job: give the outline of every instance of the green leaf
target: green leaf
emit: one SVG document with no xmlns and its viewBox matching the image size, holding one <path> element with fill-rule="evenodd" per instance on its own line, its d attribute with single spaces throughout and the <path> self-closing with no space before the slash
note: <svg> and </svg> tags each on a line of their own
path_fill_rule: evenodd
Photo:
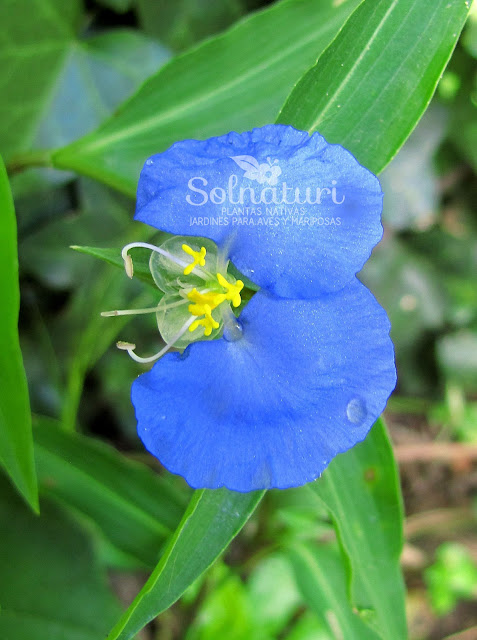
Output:
<svg viewBox="0 0 477 640">
<path fill-rule="evenodd" d="M 170 55 L 165 48 L 138 32 L 127 29 L 119 29 L 79 40 L 76 33 L 81 21 L 81 1 L 45 0 L 33 2 L 29 0 L 7 0 L 0 4 L 0 23 L 2 27 L 0 38 L 0 65 L 8 70 L 0 87 L 0 148 L 6 158 L 11 159 L 13 154 L 35 147 L 49 148 L 66 144 L 95 128 L 116 106 L 133 92 L 145 78 L 158 69 Z M 45 155 L 37 160 L 46 164 L 49 157 Z"/>
<path fill-rule="evenodd" d="M 195 492 L 179 525 L 160 561 L 143 588 L 109 635 L 107 640 L 124 640 L 129 639 L 157 615 L 172 605 L 193 582 L 215 561 L 241 529 L 253 512 L 265 492 L 240 493 L 219 489 L 217 490 L 200 490 Z"/>
<path fill-rule="evenodd" d="M 343 560 L 337 550 L 329 545 L 314 546 L 302 544 L 298 544 L 289 550 L 289 556 L 295 572 L 296 581 L 301 592 L 308 605 L 320 619 L 333 637 L 338 638 L 358 640 L 376 640 L 380 637 L 370 629 L 351 608 L 347 595 L 345 571 L 343 565 Z"/>
<path fill-rule="evenodd" d="M 256 628 L 259 625 L 263 633 L 274 638 L 280 637 L 284 629 L 288 627 L 303 603 L 295 581 L 292 568 L 288 559 L 284 553 L 280 551 L 262 559 L 253 570 L 247 581 L 248 598 L 252 601 Z"/>
<path fill-rule="evenodd" d="M 87 255 L 95 257 L 124 271 L 124 262 L 122 258 L 120 249 L 110 248 L 102 248 L 72 245 L 71 249 Z M 130 253 L 133 259 L 134 269 L 134 276 L 146 283 L 154 287 L 160 296 L 161 293 L 153 279 L 149 268 L 150 250 L 139 248 Z"/>
<path fill-rule="evenodd" d="M 2 533 L 2 543 L 0 547 L 0 637 L 10 640 L 97 640 L 105 635 L 109 626 L 120 612 L 120 608 L 106 585 L 106 576 L 102 573 L 90 542 L 81 528 L 57 506 L 47 501 L 42 501 L 42 517 L 38 518 L 28 511 L 0 477 L 0 529 Z"/>
<path fill-rule="evenodd" d="M 64 145 L 91 131 L 107 118 L 120 103 L 134 92 L 145 79 L 160 68 L 170 56 L 168 50 L 140 33 L 131 29 L 116 29 L 81 40 L 72 40 L 63 67 L 57 78 L 46 115 L 42 118 L 33 143 L 34 147 L 45 147 L 50 148 Z M 25 80 L 19 76 L 20 82 Z"/>
<path fill-rule="evenodd" d="M 137 0 L 137 9 L 141 25 L 145 32 L 170 46 L 175 50 L 182 50 L 207 37 L 213 35 L 227 27 L 240 17 L 245 11 L 241 0 L 176 0 L 172 3 L 168 0 L 157 0 L 153 2 L 146 0 Z"/>
<path fill-rule="evenodd" d="M 70 44 L 74 38 L 74 32 L 80 16 L 80 0 L 45 0 L 33 3 L 29 0 L 4 0 L 0 5 L 0 23 L 2 27 L 0 38 L 0 67 L 9 71 L 3 74 L 3 79 L 0 85 L 0 149 L 6 159 L 15 151 L 28 148 L 34 139 L 39 119 L 49 101 L 57 77 L 65 61 Z"/>
<path fill-rule="evenodd" d="M 330 635 L 318 618 L 314 614 L 308 611 L 301 615 L 296 623 L 287 635 L 283 636 L 283 640 L 336 640 L 336 636 Z"/>
<path fill-rule="evenodd" d="M 308 486 L 321 498 L 330 511 L 341 543 L 350 565 L 351 604 L 359 610 L 370 611 L 380 633 L 386 640 L 407 638 L 406 621 L 404 606 L 404 585 L 399 563 L 403 540 L 402 535 L 403 515 L 398 476 L 391 445 L 382 420 L 378 420 L 365 440 L 347 452 L 335 458 L 321 478 Z"/>
<path fill-rule="evenodd" d="M 435 563 L 425 570 L 424 576 L 432 608 L 438 616 L 443 616 L 451 612 L 456 606 L 459 600 L 475 600 L 477 592 L 477 564 L 469 551 L 465 546 L 458 543 L 445 542 L 437 550 Z"/>
<path fill-rule="evenodd" d="M 147 567 L 154 567 L 165 539 L 173 532 L 179 522 L 186 505 L 185 497 L 173 490 L 169 483 L 143 465 L 130 461 L 105 444 L 88 437 L 67 433 L 51 420 L 38 417 L 35 421 L 35 452 L 40 488 L 43 493 L 61 500 L 64 504 L 92 520 L 105 538 L 120 550 Z"/>
<path fill-rule="evenodd" d="M 446 335 L 438 339 L 436 346 L 436 350 L 437 362 L 447 381 L 459 386 L 471 393 L 477 392 L 477 330 L 464 329 L 457 332 Z"/>
<path fill-rule="evenodd" d="M 330 0 L 286 0 L 243 21 L 225 33 L 174 59 L 146 82 L 136 94 L 96 131 L 54 154 L 53 163 L 57 168 L 71 169 L 90 176 L 134 196 L 141 165 L 149 155 L 162 151 L 178 140 L 189 138 L 205 138 L 226 133 L 231 130 L 241 131 L 274 121 L 281 105 L 296 81 L 334 37 L 359 0 L 350 0 L 339 4 Z"/>
<path fill-rule="evenodd" d="M 4 165 L 0 157 L 0 207 L 2 214 L 0 230 L 0 271 L 2 282 L 2 312 L 0 316 L 0 351 L 2 355 L 2 365 L 0 369 L 0 461 L 18 489 L 34 510 L 38 511 L 38 501 L 37 484 L 34 465 L 31 419 L 28 389 L 18 337 L 18 319 L 20 298 L 19 293 L 16 220 L 13 202 Z"/>
<path fill-rule="evenodd" d="M 338 36 L 293 90 L 282 110 L 278 120 L 304 130 L 320 132 L 330 143 L 339 143 L 352 152 L 361 163 L 375 173 L 379 173 L 397 152 L 420 118 L 427 106 L 454 48 L 467 16 L 470 3 L 460 0 L 365 0 L 352 15 Z"/>
<path fill-rule="evenodd" d="M 412 229 L 421 231 L 433 225 L 438 215 L 441 196 L 437 171 L 434 165 L 435 155 L 445 136 L 447 125 L 447 113 L 436 104 L 432 104 L 398 154 L 380 175 L 381 186 L 384 193 L 383 214 L 383 223 L 389 227 L 400 231 Z"/>
<path fill-rule="evenodd" d="M 98 4 L 102 5 L 119 13 L 124 13 L 132 8 L 134 0 L 97 0 Z"/>
<path fill-rule="evenodd" d="M 273 640 L 254 615 L 256 611 L 253 602 L 250 598 L 245 586 L 237 575 L 232 574 L 213 587 L 198 610 L 194 620 L 187 630 L 187 640 L 232 640 Z"/>
</svg>

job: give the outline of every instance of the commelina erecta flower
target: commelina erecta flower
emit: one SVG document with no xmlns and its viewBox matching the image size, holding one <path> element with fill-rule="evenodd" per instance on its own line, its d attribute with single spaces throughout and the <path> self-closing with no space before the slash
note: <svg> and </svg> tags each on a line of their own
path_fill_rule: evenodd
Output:
<svg viewBox="0 0 477 640">
<path fill-rule="evenodd" d="M 146 160 L 138 185 L 136 219 L 173 235 L 158 247 L 144 243 L 129 244 L 122 250 L 127 272 L 132 277 L 131 250 L 138 245 L 151 249 L 150 270 L 163 296 L 154 310 L 165 347 L 149 359 L 136 356 L 134 344 L 117 343 L 139 362 L 159 361 L 132 384 L 132 398 L 138 422 L 138 433 L 147 449 L 171 472 L 182 475 L 193 488 L 227 488 L 240 491 L 300 486 L 317 478 L 335 456 L 362 441 L 384 408 L 396 380 L 393 347 L 389 337 L 389 322 L 383 309 L 356 276 L 381 236 L 382 193 L 378 180 L 343 147 L 329 144 L 317 133 L 312 135 L 284 125 L 269 125 L 244 133 L 233 133 L 203 141 L 185 140 Z"/>
</svg>

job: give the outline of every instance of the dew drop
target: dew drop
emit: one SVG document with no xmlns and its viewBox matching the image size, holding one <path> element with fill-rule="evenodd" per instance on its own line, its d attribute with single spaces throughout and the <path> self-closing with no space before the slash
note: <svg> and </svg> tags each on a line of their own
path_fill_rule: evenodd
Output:
<svg viewBox="0 0 477 640">
<path fill-rule="evenodd" d="M 233 321 L 231 322 L 227 322 L 224 327 L 223 336 L 224 339 L 229 342 L 234 342 L 242 338 L 242 326 L 239 321 Z"/>
<path fill-rule="evenodd" d="M 346 414 L 348 419 L 351 423 L 355 425 L 359 425 L 363 423 L 367 415 L 367 411 L 365 403 L 363 399 L 359 397 L 353 397 L 349 402 L 346 409 Z"/>
</svg>

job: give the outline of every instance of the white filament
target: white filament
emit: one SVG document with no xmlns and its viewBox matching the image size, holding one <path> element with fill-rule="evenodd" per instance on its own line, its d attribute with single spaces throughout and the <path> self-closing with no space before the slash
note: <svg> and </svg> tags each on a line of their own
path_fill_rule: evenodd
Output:
<svg viewBox="0 0 477 640">
<path fill-rule="evenodd" d="M 133 262 L 131 257 L 128 253 L 129 250 L 133 248 L 145 248 L 164 256 L 165 257 L 182 268 L 189 266 L 189 263 L 181 260 L 167 251 L 161 248 L 151 244 L 142 242 L 135 242 L 126 245 L 122 250 L 121 254 L 124 262 L 126 272 L 129 278 L 133 278 Z M 213 275 L 197 266 L 194 269 L 194 274 L 204 280 L 212 279 Z"/>
<path fill-rule="evenodd" d="M 165 345 L 165 347 L 155 354 L 149 357 L 139 357 L 133 350 L 137 347 L 133 344 L 125 343 L 116 343 L 119 349 L 126 350 L 132 359 L 139 363 L 148 363 L 153 362 L 167 353 L 184 334 L 196 319 L 197 317 L 191 316 L 184 324 L 176 335 L 172 338 L 170 342 Z"/>
</svg>

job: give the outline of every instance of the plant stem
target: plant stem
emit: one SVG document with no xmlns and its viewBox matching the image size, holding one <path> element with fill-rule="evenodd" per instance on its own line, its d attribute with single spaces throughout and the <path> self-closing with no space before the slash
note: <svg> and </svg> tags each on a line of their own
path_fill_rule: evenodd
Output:
<svg viewBox="0 0 477 640">
<path fill-rule="evenodd" d="M 11 174 L 17 173 L 25 170 L 31 167 L 53 167 L 52 158 L 52 150 L 34 150 L 21 153 L 18 154 L 11 159 L 7 166 L 8 173 Z"/>
</svg>

